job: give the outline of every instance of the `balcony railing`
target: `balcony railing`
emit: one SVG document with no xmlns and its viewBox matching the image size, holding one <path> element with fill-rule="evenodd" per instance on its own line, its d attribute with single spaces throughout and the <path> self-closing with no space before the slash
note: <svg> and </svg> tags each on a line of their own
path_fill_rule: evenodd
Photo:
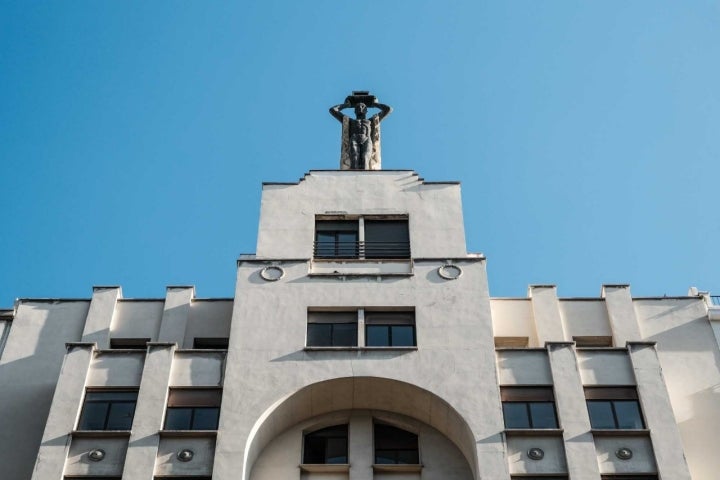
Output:
<svg viewBox="0 0 720 480">
<path fill-rule="evenodd" d="M 346 242 L 322 241 L 314 243 L 314 258 L 319 259 L 365 259 L 369 260 L 386 259 L 410 259 L 410 247 L 409 242 L 358 241 Z"/>
<path fill-rule="evenodd" d="M 720 295 L 718 296 L 710 296 L 712 306 L 720 306 Z"/>
</svg>

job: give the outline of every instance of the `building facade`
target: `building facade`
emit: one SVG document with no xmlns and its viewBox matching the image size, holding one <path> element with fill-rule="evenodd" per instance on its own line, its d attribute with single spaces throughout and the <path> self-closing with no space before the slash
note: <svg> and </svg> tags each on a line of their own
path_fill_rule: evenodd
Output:
<svg viewBox="0 0 720 480">
<path fill-rule="evenodd" d="M 485 256 L 466 251 L 459 183 L 423 181 L 415 172 L 402 170 L 313 170 L 296 184 L 264 183 L 256 254 L 240 256 L 234 298 L 197 298 L 193 286 L 168 286 L 165 299 L 125 299 L 119 286 L 95 287 L 90 299 L 21 299 L 0 314 L 0 335 L 1 478 L 8 480 L 114 479 L 275 480 L 561 480 L 709 480 L 719 478 L 720 456 L 714 454 L 714 434 L 720 430 L 720 310 L 709 295 L 693 290 L 686 297 L 632 298 L 628 285 L 604 285 L 597 298 L 559 298 L 554 285 L 530 285 L 527 298 L 490 298 Z"/>
</svg>

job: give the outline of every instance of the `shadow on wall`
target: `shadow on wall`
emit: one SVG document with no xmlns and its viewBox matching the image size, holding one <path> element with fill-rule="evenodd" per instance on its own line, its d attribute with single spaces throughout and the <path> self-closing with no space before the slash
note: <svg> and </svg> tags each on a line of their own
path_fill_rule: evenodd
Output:
<svg viewBox="0 0 720 480">
<path fill-rule="evenodd" d="M 3 480 L 26 480 L 30 478 L 41 441 L 66 349 L 65 343 L 80 341 L 85 320 L 89 306 L 89 300 L 58 304 L 51 302 L 33 302 L 21 303 L 13 323 L 0 366 L 0 404 L 3 408 L 3 413 L 0 417 L 0 432 L 6 433 L 0 440 L 0 462 Z M 56 439 L 53 444 L 64 444 L 68 438 Z"/>
<path fill-rule="evenodd" d="M 246 453 L 244 468 L 245 480 L 249 478 L 254 462 L 268 443 L 288 428 L 302 421 L 321 415 L 343 410 L 379 410 L 404 415 L 429 425 L 440 432 L 457 446 L 467 461 L 476 478 L 477 474 L 475 438 L 469 426 L 457 411 L 447 402 L 433 393 L 408 383 L 377 377 L 348 377 L 329 380 L 307 386 L 279 400 L 267 410 L 256 422 L 251 432 L 245 449 Z"/>
</svg>

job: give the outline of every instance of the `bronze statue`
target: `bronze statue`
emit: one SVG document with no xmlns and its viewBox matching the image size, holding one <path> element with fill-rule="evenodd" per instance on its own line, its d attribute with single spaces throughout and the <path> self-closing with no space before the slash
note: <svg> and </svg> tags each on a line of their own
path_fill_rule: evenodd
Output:
<svg viewBox="0 0 720 480">
<path fill-rule="evenodd" d="M 330 107 L 330 113 L 342 123 L 341 169 L 377 170 L 381 168 L 380 145 L 380 122 L 393 111 L 391 107 L 377 102 L 377 98 L 366 91 L 353 91 L 353 93 L 345 99 L 345 103 Z M 356 119 L 343 114 L 342 109 L 354 108 Z M 366 115 L 369 108 L 376 108 L 381 111 L 367 119 Z"/>
</svg>

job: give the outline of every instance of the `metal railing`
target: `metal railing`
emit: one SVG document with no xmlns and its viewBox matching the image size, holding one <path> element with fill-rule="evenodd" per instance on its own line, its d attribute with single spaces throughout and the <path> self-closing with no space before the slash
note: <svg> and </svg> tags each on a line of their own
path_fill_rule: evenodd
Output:
<svg viewBox="0 0 720 480">
<path fill-rule="evenodd" d="M 716 295 L 712 295 L 711 297 L 710 295 L 711 303 L 714 306 L 720 306 L 720 295 L 714 296 Z"/>
<path fill-rule="evenodd" d="M 325 241 L 319 241 L 314 243 L 313 258 L 328 259 L 410 259 L 410 247 L 409 242 L 358 241 L 345 242 Z"/>
</svg>

